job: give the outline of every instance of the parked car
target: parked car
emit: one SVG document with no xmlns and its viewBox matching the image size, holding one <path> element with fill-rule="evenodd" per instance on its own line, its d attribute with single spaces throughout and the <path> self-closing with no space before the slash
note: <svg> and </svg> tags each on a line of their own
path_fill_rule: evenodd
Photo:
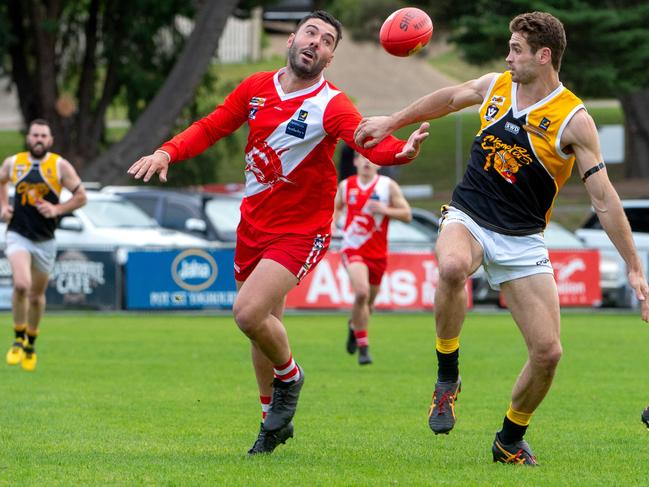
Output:
<svg viewBox="0 0 649 487">
<path fill-rule="evenodd" d="M 88 201 L 86 205 L 61 218 L 55 236 L 58 245 L 62 248 L 83 248 L 88 250 L 124 247 L 134 248 L 151 247 L 206 247 L 211 244 L 204 239 L 163 228 L 136 206 L 120 196 L 87 190 Z M 0 230 L 0 237 L 4 243 L 6 224 L 2 223 Z M 65 190 L 62 195 L 63 200 L 71 196 Z"/>
<path fill-rule="evenodd" d="M 264 7 L 263 12 L 263 19 L 270 21 L 286 21 L 297 22 L 305 16 L 315 10 L 315 0 L 278 0 Z"/>
<path fill-rule="evenodd" d="M 119 195 L 136 205 L 148 215 L 157 221 L 162 227 L 191 234 L 211 241 L 230 242 L 236 241 L 236 231 L 240 218 L 241 194 L 221 194 L 190 192 L 148 187 L 109 187 L 102 188 L 102 192 Z"/>
<path fill-rule="evenodd" d="M 634 300 L 632 292 L 628 286 L 626 275 L 626 264 L 620 256 L 604 230 L 595 211 L 591 210 L 590 214 L 580 229 L 576 230 L 576 235 L 584 242 L 587 247 L 599 249 L 603 265 L 606 260 L 608 264 L 608 269 L 601 268 L 602 280 L 606 276 L 610 282 L 606 289 L 606 294 L 604 283 L 602 286 L 605 303 L 617 306 L 630 306 Z M 622 205 L 630 224 L 635 244 L 645 265 L 645 272 L 649 271 L 649 199 L 635 199 L 633 200 L 622 200 Z"/>
</svg>

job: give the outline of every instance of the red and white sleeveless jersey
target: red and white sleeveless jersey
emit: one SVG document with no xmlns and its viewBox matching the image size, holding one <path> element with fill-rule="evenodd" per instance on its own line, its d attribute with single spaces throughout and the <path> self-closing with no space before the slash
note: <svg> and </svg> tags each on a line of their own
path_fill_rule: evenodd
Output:
<svg viewBox="0 0 649 487">
<path fill-rule="evenodd" d="M 346 208 L 346 218 L 343 233 L 342 250 L 353 249 L 367 259 L 384 259 L 387 254 L 387 235 L 389 218 L 384 215 L 370 213 L 368 209 L 368 203 L 373 200 L 377 200 L 388 206 L 390 205 L 390 185 L 391 179 L 385 176 L 378 175 L 369 184 L 363 185 L 356 176 L 352 176 L 342 182 L 341 190 L 344 197 Z"/>
<path fill-rule="evenodd" d="M 261 231 L 274 234 L 312 234 L 320 232 L 329 233 L 337 185 L 336 167 L 332 160 L 337 141 L 341 138 L 376 164 L 385 165 L 404 163 L 409 160 L 396 160 L 394 156 L 402 150 L 404 142 L 391 136 L 371 149 L 361 149 L 354 144 L 353 134 L 362 117 L 347 96 L 322 77 L 314 86 L 295 92 L 284 93 L 279 81 L 286 67 L 278 71 L 257 73 L 243 81 L 211 114 L 195 123 L 161 147 L 174 161 L 186 159 L 199 154 L 224 136 L 230 134 L 247 121 L 249 128 L 248 142 L 245 151 L 245 195 L 241 208 L 242 219 Z"/>
</svg>

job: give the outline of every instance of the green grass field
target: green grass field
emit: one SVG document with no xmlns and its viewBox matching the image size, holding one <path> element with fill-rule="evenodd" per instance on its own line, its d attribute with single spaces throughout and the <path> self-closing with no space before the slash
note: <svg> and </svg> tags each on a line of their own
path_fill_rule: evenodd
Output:
<svg viewBox="0 0 649 487">
<path fill-rule="evenodd" d="M 39 367 L 32 374 L 1 364 L 2 401 L 0 427 L 0 485 L 560 485 L 646 485 L 646 453 L 649 434 L 638 419 L 649 398 L 649 389 L 645 371 L 648 329 L 636 315 L 590 314 L 565 314 L 563 322 L 564 355 L 553 389 L 535 416 L 527 436 L 542 466 L 536 469 L 491 464 L 490 446 L 508 405 L 511 386 L 525 358 L 524 344 L 508 314 L 469 314 L 462 338 L 461 366 L 464 389 L 457 404 L 458 423 L 451 436 L 434 436 L 428 428 L 426 417 L 434 380 L 433 321 L 430 314 L 375 316 L 370 334 L 375 364 L 361 369 L 344 351 L 345 317 L 341 315 L 290 316 L 285 319 L 295 354 L 307 376 L 295 422 L 297 436 L 270 456 L 246 458 L 245 454 L 257 435 L 259 416 L 258 398 L 246 341 L 229 316 L 50 314 L 45 317 L 39 344 Z M 4 327 L 8 346 L 9 326 Z"/>
</svg>

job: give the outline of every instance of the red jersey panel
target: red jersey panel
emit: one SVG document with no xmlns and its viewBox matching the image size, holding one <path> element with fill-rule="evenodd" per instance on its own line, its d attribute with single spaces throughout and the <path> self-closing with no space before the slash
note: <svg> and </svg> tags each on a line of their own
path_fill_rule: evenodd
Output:
<svg viewBox="0 0 649 487">
<path fill-rule="evenodd" d="M 342 251 L 351 250 L 369 259 L 385 259 L 387 255 L 387 235 L 389 218 L 384 215 L 371 213 L 368 209 L 368 203 L 375 199 L 388 206 L 390 205 L 390 183 L 391 179 L 385 176 L 377 175 L 375 179 L 368 184 L 364 185 L 359 181 L 358 177 L 354 175 L 343 181 L 341 190 L 345 199 L 346 209 L 346 219 L 343 231 Z"/>
<path fill-rule="evenodd" d="M 396 160 L 394 156 L 402 150 L 404 142 L 393 137 L 387 138 L 372 149 L 361 149 L 354 144 L 353 134 L 362 117 L 347 96 L 322 77 L 316 84 L 306 89 L 285 94 L 279 81 L 284 72 L 285 68 L 278 71 L 257 73 L 246 79 L 209 115 L 193 124 L 183 132 L 160 147 L 170 155 L 172 162 L 193 157 L 248 121 L 249 133 L 245 157 L 245 195 L 241 208 L 241 218 L 260 231 L 276 234 L 287 233 L 310 235 L 320 232 L 329 233 L 337 185 L 337 175 L 333 157 L 337 141 L 341 138 L 369 159 L 379 165 L 402 164 L 409 160 Z"/>
</svg>

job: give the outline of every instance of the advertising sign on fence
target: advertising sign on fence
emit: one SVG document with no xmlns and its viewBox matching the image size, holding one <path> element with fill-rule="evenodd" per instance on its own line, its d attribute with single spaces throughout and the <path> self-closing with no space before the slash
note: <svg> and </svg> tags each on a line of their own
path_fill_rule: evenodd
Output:
<svg viewBox="0 0 649 487">
<path fill-rule="evenodd" d="M 189 309 L 212 308 L 231 308 L 236 294 L 236 287 L 233 275 L 233 249 L 208 250 L 198 249 L 164 251 L 130 251 L 125 268 L 126 296 L 126 309 Z"/>
<path fill-rule="evenodd" d="M 121 308 L 120 297 L 121 293 L 120 270 L 116 262 L 115 251 L 89 251 L 77 249 L 59 249 L 57 255 L 53 271 L 51 272 L 46 294 L 47 308 L 84 308 L 112 310 Z M 0 309 L 11 309 L 12 280 L 10 264 L 4 253 L 0 252 Z"/>
<path fill-rule="evenodd" d="M 390 310 L 405 310 L 432 309 L 438 278 L 438 272 L 436 260 L 433 254 L 393 253 L 389 256 L 387 269 L 382 281 L 380 291 L 375 302 L 376 308 Z M 288 295 L 286 308 L 303 308 L 326 309 L 347 308 L 351 306 L 353 298 L 348 276 L 338 253 L 328 253 L 313 271 L 295 288 Z M 471 305 L 471 282 L 467 286 L 468 304 Z"/>
</svg>

